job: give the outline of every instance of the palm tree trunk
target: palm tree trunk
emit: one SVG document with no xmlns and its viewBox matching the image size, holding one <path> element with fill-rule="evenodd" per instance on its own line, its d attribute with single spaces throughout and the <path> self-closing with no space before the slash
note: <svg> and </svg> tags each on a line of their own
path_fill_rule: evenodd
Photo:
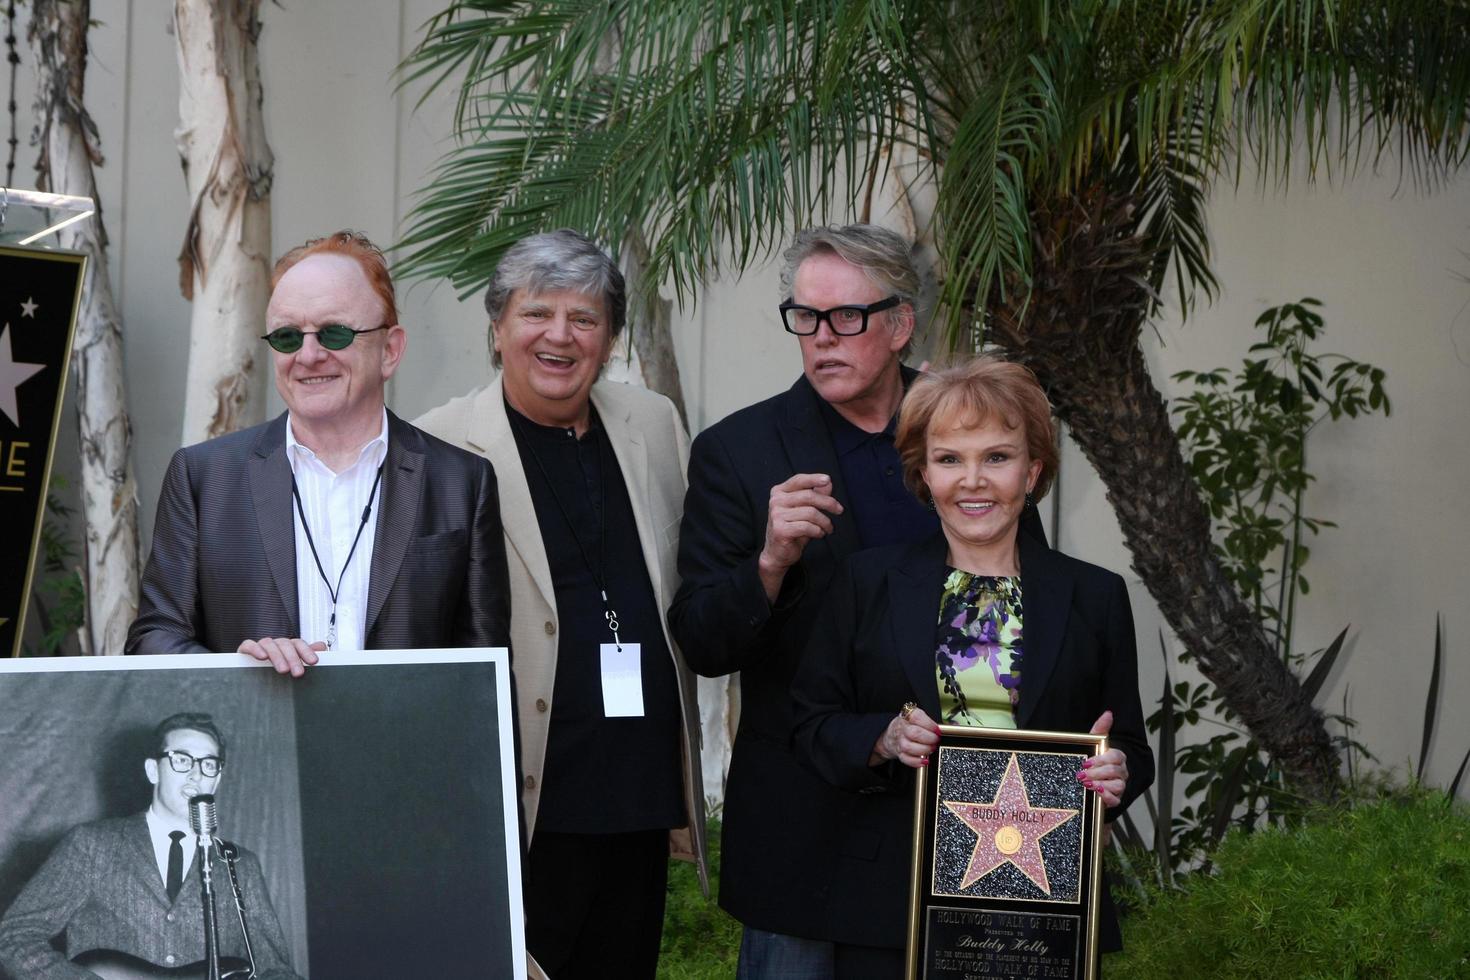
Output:
<svg viewBox="0 0 1470 980">
<path fill-rule="evenodd" d="M 76 390 L 85 537 L 85 571 L 86 619 L 78 634 L 83 654 L 122 654 L 128 626 L 136 615 L 138 599 L 137 491 L 130 457 L 131 427 L 126 405 L 121 318 L 110 286 L 105 225 L 93 167 L 102 163 L 95 125 L 83 104 L 90 5 L 89 1 L 35 0 L 29 31 L 37 69 L 38 188 L 87 197 L 97 202 L 93 219 L 75 223 L 59 232 L 60 245 L 89 255 L 72 359 Z"/>
<path fill-rule="evenodd" d="M 1081 195 L 1033 207 L 1035 265 L 1029 307 L 1017 306 L 1018 291 L 991 307 L 990 339 L 1036 372 L 1056 411 L 1104 482 L 1137 571 L 1166 619 L 1225 701 L 1287 774 L 1298 794 L 1313 803 L 1332 799 L 1340 789 L 1339 758 L 1326 731 L 1323 716 L 1306 697 L 1294 672 L 1276 655 L 1262 625 L 1225 576 L 1212 545 L 1210 521 L 1171 424 L 1167 406 L 1150 375 L 1139 340 L 1149 305 L 1146 280 L 1149 257 L 1135 231 L 1133 202 L 1098 185 Z"/>
</svg>

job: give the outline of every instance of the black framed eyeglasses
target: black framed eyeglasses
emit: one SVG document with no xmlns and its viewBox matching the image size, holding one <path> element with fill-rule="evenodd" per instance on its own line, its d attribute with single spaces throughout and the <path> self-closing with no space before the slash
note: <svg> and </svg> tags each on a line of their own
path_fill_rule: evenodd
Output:
<svg viewBox="0 0 1470 980">
<path fill-rule="evenodd" d="M 358 335 L 390 329 L 388 325 L 365 329 L 356 329 L 340 324 L 326 324 L 313 331 L 305 331 L 295 326 L 285 326 L 279 327 L 262 336 L 275 351 L 285 354 L 290 354 L 299 351 L 303 345 L 307 335 L 314 334 L 322 347 L 329 350 L 341 350 L 351 345 Z"/>
<path fill-rule="evenodd" d="M 166 758 L 174 772 L 181 774 L 188 774 L 197 764 L 203 777 L 208 778 L 214 778 L 218 776 L 224 767 L 224 761 L 217 756 L 208 756 L 196 758 L 189 753 L 181 750 L 165 750 L 160 757 Z"/>
<path fill-rule="evenodd" d="M 899 296 L 894 295 L 867 305 L 849 304 L 821 310 L 798 304 L 789 299 L 779 306 L 786 331 L 798 336 L 808 336 L 816 334 L 822 322 L 826 321 L 834 334 L 845 336 L 861 334 L 867 329 L 870 315 L 896 307 L 902 302 Z"/>
</svg>

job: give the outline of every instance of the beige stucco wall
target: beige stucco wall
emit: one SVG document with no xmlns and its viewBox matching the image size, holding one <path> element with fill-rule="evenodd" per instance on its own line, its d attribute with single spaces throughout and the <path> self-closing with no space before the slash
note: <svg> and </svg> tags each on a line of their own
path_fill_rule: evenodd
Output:
<svg viewBox="0 0 1470 980">
<path fill-rule="evenodd" d="M 1470 473 L 1470 288 L 1460 276 L 1470 274 L 1470 182 L 1428 196 L 1416 194 L 1391 175 L 1364 175 L 1344 185 L 1261 192 L 1247 181 L 1218 195 L 1210 211 L 1222 295 L 1183 325 L 1170 316 L 1144 339 L 1151 365 L 1168 393 L 1174 370 L 1237 364 L 1254 337 L 1250 326 L 1264 307 L 1310 294 L 1325 301 L 1329 330 L 1324 346 L 1386 368 L 1394 415 L 1327 426 L 1310 444 L 1318 482 L 1308 496 L 1309 512 L 1340 524 L 1316 542 L 1308 573 L 1314 591 L 1301 605 L 1298 645 L 1321 647 L 1344 625 L 1353 624 L 1349 648 L 1323 696 L 1336 711 L 1349 688 L 1358 735 L 1390 766 L 1416 756 L 1436 613 L 1444 615 L 1447 657 L 1440 731 L 1429 769 L 1431 781 L 1446 783 L 1470 742 L 1470 716 L 1456 709 L 1470 693 L 1470 668 L 1461 654 L 1470 633 L 1461 557 L 1470 541 L 1470 517 L 1460 501 Z M 391 242 L 424 175 L 445 144 L 449 109 L 441 99 L 412 112 L 418 89 L 396 95 L 390 73 L 437 5 L 429 0 L 308 0 L 265 8 L 262 46 L 268 135 L 277 159 L 273 206 L 275 252 L 337 227 L 357 227 L 381 242 Z M 178 84 L 166 3 L 96 0 L 88 97 L 108 159 L 99 181 L 113 246 L 112 271 L 126 320 L 127 355 L 145 542 L 164 465 L 179 440 L 188 311 L 177 290 L 176 256 L 184 225 L 184 193 L 173 142 Z M 764 269 L 711 281 L 695 308 L 676 311 L 676 345 L 694 429 L 788 385 L 800 368 L 795 345 L 778 327 L 776 274 Z M 448 285 L 402 290 L 402 319 L 412 336 L 408 356 L 390 391 L 390 406 L 408 418 L 483 381 L 488 367 L 479 297 L 459 302 Z M 1124 571 L 1129 562 L 1100 485 L 1080 455 L 1066 447 L 1059 544 L 1074 554 Z M 1162 681 L 1158 614 L 1134 575 L 1133 588 L 1147 704 Z M 17 183 L 30 187 L 30 152 L 23 149 Z M 22 73 L 21 106 L 30 103 L 28 51 Z"/>
</svg>

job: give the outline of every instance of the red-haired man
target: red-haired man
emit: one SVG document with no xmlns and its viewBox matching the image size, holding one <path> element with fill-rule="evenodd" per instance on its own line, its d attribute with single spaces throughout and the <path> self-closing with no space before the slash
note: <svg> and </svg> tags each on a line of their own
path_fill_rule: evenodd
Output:
<svg viewBox="0 0 1470 980">
<path fill-rule="evenodd" d="M 172 459 L 161 492 L 151 555 L 143 577 L 139 615 L 129 631 L 126 653 L 144 654 L 237 651 L 271 662 L 277 671 L 300 676 L 323 650 L 505 646 L 509 635 L 508 585 L 495 475 L 487 461 L 427 435 L 386 410 L 384 388 L 404 355 L 408 335 L 398 322 L 392 284 L 382 253 L 362 235 L 345 231 L 291 249 L 275 265 L 264 340 L 270 347 L 275 383 L 288 411 L 268 423 L 179 450 Z"/>
</svg>

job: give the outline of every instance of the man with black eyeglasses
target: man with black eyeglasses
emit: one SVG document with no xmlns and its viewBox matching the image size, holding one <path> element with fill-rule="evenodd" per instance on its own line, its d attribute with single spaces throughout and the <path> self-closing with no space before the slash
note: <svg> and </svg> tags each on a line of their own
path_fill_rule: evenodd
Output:
<svg viewBox="0 0 1470 980">
<path fill-rule="evenodd" d="M 914 371 L 900 364 L 914 334 L 920 279 L 909 243 L 894 232 L 868 224 L 802 230 L 783 256 L 781 322 L 799 342 L 804 373 L 787 391 L 735 413 L 697 436 L 692 446 L 678 562 L 682 583 L 668 616 L 673 633 L 693 670 L 707 676 L 741 673 L 740 720 L 725 794 L 720 904 L 745 926 L 737 976 L 805 979 L 872 974 L 864 951 L 877 940 L 865 934 L 876 836 L 848 817 L 850 799 L 800 765 L 791 748 L 791 680 L 833 574 L 845 558 L 861 549 L 918 538 L 938 530 L 937 518 L 906 491 L 893 437 L 898 407 Z"/>
<path fill-rule="evenodd" d="M 225 770 L 225 739 L 209 714 L 179 713 L 162 720 L 154 730 L 153 750 L 142 766 L 153 788 L 152 802 L 144 813 L 85 824 L 67 834 L 0 919 L 0 974 L 31 980 L 68 980 L 72 978 L 178 976 L 199 974 L 206 955 L 200 870 L 196 865 L 196 835 L 190 828 L 189 805 L 194 797 L 213 797 Z M 218 847 L 211 854 L 216 893 L 218 947 L 223 971 L 248 969 L 253 956 L 258 980 L 290 980 L 297 977 L 256 856 L 248 850 L 231 844 L 249 935 L 248 946 L 230 895 L 229 871 Z"/>
<path fill-rule="evenodd" d="M 509 638 L 509 593 L 495 473 L 487 461 L 429 436 L 386 410 L 384 388 L 404 355 L 408 335 L 398 321 L 392 282 L 382 252 L 361 234 L 343 231 L 287 251 L 274 268 L 263 346 L 268 346 L 277 388 L 288 410 L 273 421 L 177 451 L 163 482 L 151 553 L 141 584 L 140 611 L 128 634 L 127 654 L 242 652 L 271 663 L 278 672 L 301 676 L 321 651 L 505 646 Z"/>
<path fill-rule="evenodd" d="M 678 562 L 682 583 L 668 616 L 672 630 L 693 669 L 706 677 L 741 672 L 740 719 L 726 788 L 719 903 L 744 925 L 738 977 L 825 978 L 843 974 L 835 959 L 837 943 L 863 943 L 865 883 L 844 878 L 842 855 L 862 846 L 862 829 L 847 822 L 845 795 L 802 767 L 791 750 L 791 681 L 828 583 L 843 559 L 857 550 L 931 533 L 938 521 L 906 491 L 893 441 L 894 418 L 912 371 L 900 365 L 914 331 L 920 280 L 908 242 L 892 231 L 865 224 L 803 230 L 783 256 L 781 321 L 800 346 L 804 374 L 787 391 L 735 413 L 698 435 L 692 446 Z"/>
</svg>

